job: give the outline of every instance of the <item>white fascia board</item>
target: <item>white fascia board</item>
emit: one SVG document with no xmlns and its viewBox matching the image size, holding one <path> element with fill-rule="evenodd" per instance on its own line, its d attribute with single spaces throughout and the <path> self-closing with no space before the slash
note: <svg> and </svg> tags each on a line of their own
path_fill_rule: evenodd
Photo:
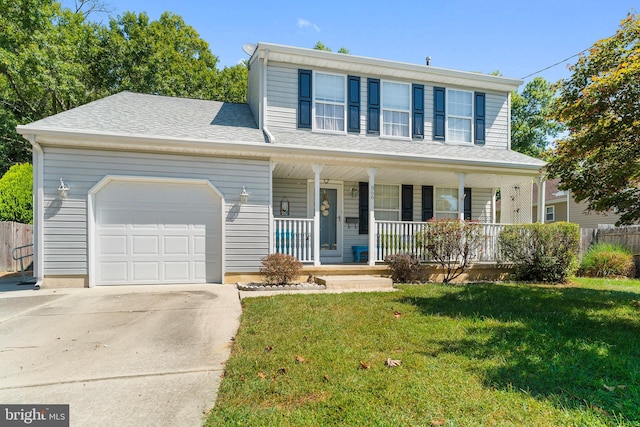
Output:
<svg viewBox="0 0 640 427">
<path fill-rule="evenodd" d="M 314 147 L 272 144 L 261 142 L 253 142 L 226 140 L 209 140 L 145 136 L 141 135 L 121 135 L 53 130 L 32 128 L 28 126 L 17 126 L 18 133 L 35 135 L 41 145 L 94 149 L 144 151 L 177 154 L 196 154 L 230 156 L 245 158 L 255 158 L 270 159 L 277 162 L 286 161 L 312 161 L 316 163 L 337 164 L 363 164 L 372 165 L 374 162 L 382 166 L 393 167 L 403 167 L 400 163 L 422 167 L 429 165 L 462 168 L 472 167 L 479 171 L 494 171 L 499 168 L 501 174 L 515 174 L 540 175 L 544 163 L 539 165 L 498 161 L 486 161 L 432 157 L 407 154 L 392 154 L 381 152 L 366 152 L 355 150 L 337 150 L 320 147 Z"/>
<path fill-rule="evenodd" d="M 301 48 L 260 42 L 250 61 L 260 56 L 263 51 L 268 49 L 270 61 L 295 64 L 302 67 L 319 67 L 342 71 L 348 73 L 353 73 L 426 82 L 448 86 L 459 86 L 503 92 L 511 92 L 523 84 L 524 80 L 465 71 L 379 59 L 367 57 L 341 54 L 313 49 Z"/>
</svg>

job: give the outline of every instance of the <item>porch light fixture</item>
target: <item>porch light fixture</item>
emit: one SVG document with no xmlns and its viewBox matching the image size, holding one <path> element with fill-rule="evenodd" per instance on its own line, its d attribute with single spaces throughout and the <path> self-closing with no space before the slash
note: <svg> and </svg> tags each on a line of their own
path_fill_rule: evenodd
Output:
<svg viewBox="0 0 640 427">
<path fill-rule="evenodd" d="M 244 185 L 240 194 L 240 203 L 243 204 L 249 201 L 249 194 L 246 190 Z"/>
<path fill-rule="evenodd" d="M 354 200 L 355 199 L 359 197 L 359 190 L 356 186 L 352 187 L 350 191 L 351 191 L 351 196 Z"/>
<path fill-rule="evenodd" d="M 60 184 L 57 190 L 59 194 L 62 199 L 66 199 L 68 195 L 69 189 L 70 189 L 68 185 L 65 184 L 62 178 L 60 178 Z"/>
</svg>

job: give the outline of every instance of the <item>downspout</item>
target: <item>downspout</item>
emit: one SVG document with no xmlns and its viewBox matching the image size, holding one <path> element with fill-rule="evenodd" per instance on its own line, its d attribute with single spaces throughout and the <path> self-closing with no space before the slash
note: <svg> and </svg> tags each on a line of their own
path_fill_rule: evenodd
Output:
<svg viewBox="0 0 640 427">
<path fill-rule="evenodd" d="M 264 55 L 261 59 L 263 60 L 261 95 L 260 120 L 263 131 L 267 137 L 269 143 L 275 142 L 275 139 L 271 133 L 268 129 L 267 124 L 267 111 L 266 113 L 267 105 L 267 72 L 269 49 L 264 49 Z"/>
<path fill-rule="evenodd" d="M 44 155 L 42 147 L 37 142 L 34 134 L 29 134 L 28 139 L 33 149 L 32 160 L 33 158 L 33 185 L 34 191 L 33 195 L 34 215 L 34 227 L 35 231 L 33 236 L 34 242 L 34 263 L 33 261 L 34 269 L 33 273 L 36 278 L 35 288 L 38 289 L 42 286 L 44 277 L 44 258 L 43 254 L 44 242 L 44 212 L 43 208 L 44 194 Z"/>
</svg>

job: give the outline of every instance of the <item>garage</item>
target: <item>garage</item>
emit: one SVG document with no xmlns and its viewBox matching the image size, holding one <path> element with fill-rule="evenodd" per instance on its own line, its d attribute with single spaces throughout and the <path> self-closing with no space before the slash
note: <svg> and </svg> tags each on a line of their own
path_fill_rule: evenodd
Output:
<svg viewBox="0 0 640 427">
<path fill-rule="evenodd" d="M 94 255 L 90 261 L 93 265 L 94 275 L 92 285 L 155 284 L 198 283 L 221 283 L 223 274 L 222 198 L 219 192 L 205 180 L 134 179 L 114 178 L 103 179 L 92 191 L 94 218 L 93 243 Z"/>
</svg>

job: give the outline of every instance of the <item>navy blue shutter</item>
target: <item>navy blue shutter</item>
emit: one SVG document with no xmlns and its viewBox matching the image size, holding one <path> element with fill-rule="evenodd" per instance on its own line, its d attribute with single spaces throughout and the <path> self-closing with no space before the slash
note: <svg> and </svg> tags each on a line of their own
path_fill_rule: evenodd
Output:
<svg viewBox="0 0 640 427">
<path fill-rule="evenodd" d="M 312 128 L 312 71 L 308 70 L 298 69 L 298 128 Z"/>
<path fill-rule="evenodd" d="M 368 96 L 367 97 L 367 133 L 374 134 L 379 134 L 380 130 L 380 89 L 380 79 L 373 79 L 369 78 L 367 81 Z"/>
<path fill-rule="evenodd" d="M 413 96 L 412 112 L 413 118 L 413 128 L 412 137 L 416 139 L 424 139 L 424 85 L 412 84 Z"/>
<path fill-rule="evenodd" d="M 347 115 L 348 127 L 348 132 L 360 132 L 360 77 L 354 76 L 348 76 L 348 111 Z"/>
<path fill-rule="evenodd" d="M 475 98 L 475 108 L 474 115 L 475 123 L 474 140 L 474 144 L 481 145 L 485 145 L 485 94 L 483 93 L 477 92 L 474 94 Z"/>
<path fill-rule="evenodd" d="M 369 199 L 368 182 L 359 182 L 359 234 L 368 234 L 368 219 Z"/>
<path fill-rule="evenodd" d="M 439 87 L 434 87 L 434 112 L 433 135 L 433 140 L 445 140 L 445 88 Z"/>
<path fill-rule="evenodd" d="M 422 186 L 422 221 L 427 221 L 431 220 L 434 216 L 434 209 L 433 202 L 434 204 L 433 195 L 433 186 Z"/>
<path fill-rule="evenodd" d="M 464 220 L 471 220 L 472 218 L 472 207 L 471 203 L 472 197 L 472 192 L 471 188 L 464 188 Z"/>
<path fill-rule="evenodd" d="M 413 185 L 402 185 L 402 196 L 401 200 L 402 204 L 402 216 L 401 221 L 413 221 Z"/>
</svg>

